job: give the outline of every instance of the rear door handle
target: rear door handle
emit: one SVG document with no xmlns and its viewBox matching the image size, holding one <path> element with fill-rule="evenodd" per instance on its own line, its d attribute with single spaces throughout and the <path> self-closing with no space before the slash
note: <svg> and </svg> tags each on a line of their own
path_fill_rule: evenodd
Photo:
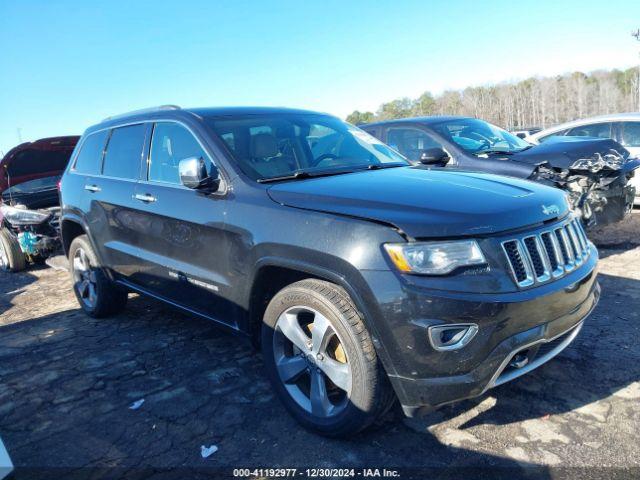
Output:
<svg viewBox="0 0 640 480">
<path fill-rule="evenodd" d="M 147 203 L 154 202 L 157 200 L 155 196 L 148 194 L 135 194 L 134 197 L 136 199 Z"/>
<path fill-rule="evenodd" d="M 96 192 L 100 192 L 101 190 L 101 189 L 98 185 L 92 184 L 94 185 L 88 184 L 84 186 L 85 191 L 86 190 L 94 193 Z"/>
</svg>

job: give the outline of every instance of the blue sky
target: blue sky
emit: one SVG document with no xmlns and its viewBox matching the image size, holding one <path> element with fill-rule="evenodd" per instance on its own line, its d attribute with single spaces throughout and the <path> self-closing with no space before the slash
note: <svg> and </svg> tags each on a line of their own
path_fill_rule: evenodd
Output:
<svg viewBox="0 0 640 480">
<path fill-rule="evenodd" d="M 404 96 L 526 77 L 600 68 L 627 67 L 637 64 L 640 44 L 630 37 L 632 29 L 640 27 L 640 0 L 488 1 L 366 1 L 328 0 L 308 2 L 298 0 L 124 1 L 0 0 L 0 150 L 5 152 L 18 143 L 18 127 L 24 141 L 49 136 L 79 133 L 106 116 L 144 107 L 168 103 L 186 106 L 241 105 L 278 105 L 321 110 L 344 117 L 354 109 L 375 110 L 381 102 Z"/>
</svg>

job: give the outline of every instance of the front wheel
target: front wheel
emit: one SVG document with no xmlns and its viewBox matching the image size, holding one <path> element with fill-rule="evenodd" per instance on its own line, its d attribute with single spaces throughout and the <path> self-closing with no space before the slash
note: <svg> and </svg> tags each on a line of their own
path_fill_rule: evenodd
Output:
<svg viewBox="0 0 640 480">
<path fill-rule="evenodd" d="M 386 410 L 393 396 L 388 380 L 378 360 L 370 337 L 361 317 L 347 293 L 336 285 L 324 281 L 309 279 L 288 286 L 275 295 L 266 309 L 262 330 L 262 346 L 267 372 L 277 394 L 291 414 L 304 426 L 320 434 L 335 437 L 348 436 L 364 429 Z"/>
<path fill-rule="evenodd" d="M 79 303 L 83 310 L 89 315 L 96 318 L 104 317 L 118 313 L 125 308 L 128 295 L 126 291 L 111 281 L 99 266 L 97 258 L 86 235 L 80 235 L 73 240 L 69 248 L 69 264 L 73 282 L 73 289 Z"/>
</svg>

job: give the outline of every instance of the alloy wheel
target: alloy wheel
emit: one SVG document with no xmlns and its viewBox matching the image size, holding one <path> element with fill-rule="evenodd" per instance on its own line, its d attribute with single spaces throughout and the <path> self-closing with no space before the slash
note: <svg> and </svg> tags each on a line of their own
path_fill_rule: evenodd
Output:
<svg viewBox="0 0 640 480">
<path fill-rule="evenodd" d="M 91 263 L 84 249 L 78 248 L 74 254 L 73 263 L 73 274 L 75 287 L 83 303 L 89 308 L 94 308 L 97 300 L 97 282 L 95 270 L 92 268 Z"/>
<path fill-rule="evenodd" d="M 352 371 L 341 339 L 329 320 L 317 310 L 308 307 L 296 306 L 288 309 L 281 314 L 276 322 L 273 343 L 274 360 L 279 376 L 290 396 L 299 406 L 312 415 L 323 418 L 332 417 L 343 411 L 349 403 L 352 381 Z"/>
</svg>

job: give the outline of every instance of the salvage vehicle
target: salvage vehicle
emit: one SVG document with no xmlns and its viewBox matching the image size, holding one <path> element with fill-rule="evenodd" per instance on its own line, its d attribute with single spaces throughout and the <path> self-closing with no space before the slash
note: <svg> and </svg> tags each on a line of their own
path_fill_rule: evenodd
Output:
<svg viewBox="0 0 640 480">
<path fill-rule="evenodd" d="M 142 293 L 243 334 L 261 346 L 267 373 L 276 393 L 288 411 L 304 426 L 327 436 L 345 436 L 364 429 L 398 400 L 409 416 L 452 402 L 477 395 L 526 373 L 555 357 L 575 339 L 601 292 L 596 277 L 598 252 L 589 240 L 561 190 L 521 179 L 411 165 L 404 157 L 365 132 L 330 115 L 279 108 L 184 108 L 167 106 L 112 117 L 86 130 L 63 176 L 61 188 L 61 235 L 79 305 L 91 317 L 105 317 L 125 309 L 128 291 Z"/>
<path fill-rule="evenodd" d="M 66 136 L 40 139 L 36 141 L 23 143 L 10 150 L 0 161 L 0 193 L 2 201 L 0 205 L 0 269 L 14 271 L 24 270 L 28 262 L 41 263 L 60 247 L 58 225 L 60 212 L 58 190 L 58 183 L 80 136 Z"/>
<path fill-rule="evenodd" d="M 617 141 L 628 150 L 633 158 L 640 158 L 640 113 L 621 113 L 604 115 L 577 120 L 557 125 L 529 135 L 524 138 L 529 142 L 535 144 L 543 143 L 550 139 L 557 140 L 574 136 L 602 138 L 611 138 Z M 640 175 L 636 175 L 630 180 L 636 190 L 634 205 L 640 205 Z"/>
<path fill-rule="evenodd" d="M 635 195 L 635 187 L 630 181 L 640 164 L 640 160 L 630 158 L 628 151 L 614 140 L 566 137 L 563 141 L 551 140 L 541 145 L 535 146 L 500 128 L 479 119 L 454 116 L 436 116 L 394 120 L 363 125 L 359 127 L 397 150 L 413 162 L 448 168 L 485 172 L 528 179 L 560 188 L 567 192 L 571 205 L 580 215 L 586 227 L 600 226 L 622 220 L 631 210 Z"/>
</svg>

